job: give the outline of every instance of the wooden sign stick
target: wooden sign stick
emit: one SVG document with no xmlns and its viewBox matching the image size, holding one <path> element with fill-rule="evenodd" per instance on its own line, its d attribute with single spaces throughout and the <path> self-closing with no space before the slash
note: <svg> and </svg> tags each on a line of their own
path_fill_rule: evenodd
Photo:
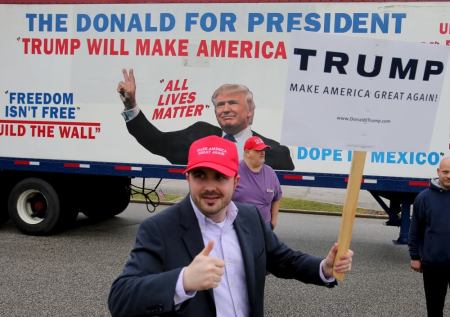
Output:
<svg viewBox="0 0 450 317">
<path fill-rule="evenodd" d="M 338 241 L 338 250 L 336 259 L 345 254 L 349 249 L 352 236 L 352 230 L 356 212 L 364 167 L 366 155 L 366 151 L 354 151 L 353 154 L 351 168 L 348 181 L 346 194 L 342 214 L 341 223 Z M 334 271 L 333 273 L 335 278 L 341 282 L 344 278 L 344 273 L 338 273 Z"/>
</svg>

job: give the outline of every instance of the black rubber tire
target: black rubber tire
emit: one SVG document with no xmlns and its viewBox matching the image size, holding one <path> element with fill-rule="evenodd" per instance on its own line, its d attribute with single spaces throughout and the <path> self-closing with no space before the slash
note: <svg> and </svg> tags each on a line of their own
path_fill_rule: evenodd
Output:
<svg viewBox="0 0 450 317">
<path fill-rule="evenodd" d="M 19 230 L 26 234 L 35 235 L 45 235 L 53 233 L 58 227 L 61 217 L 61 205 L 59 195 L 50 183 L 38 178 L 28 178 L 20 181 L 11 190 L 8 201 L 8 210 L 10 218 L 15 224 Z M 40 205 L 39 214 L 32 209 L 33 200 L 39 200 Z"/>
<path fill-rule="evenodd" d="M 73 201 L 79 197 L 74 197 L 73 193 L 70 189 L 70 187 L 68 191 L 68 186 L 64 186 L 59 183 L 59 191 L 58 191 L 60 202 L 61 210 L 61 214 L 58 226 L 59 226 L 59 229 L 67 229 L 73 227 L 76 222 L 80 209 Z"/>
<path fill-rule="evenodd" d="M 120 180 L 119 182 L 115 182 L 101 190 L 97 189 L 96 198 L 92 198 L 89 203 L 81 211 L 89 218 L 93 220 L 101 220 L 111 218 L 123 212 L 127 207 L 130 201 L 130 193 L 129 180 Z"/>
</svg>

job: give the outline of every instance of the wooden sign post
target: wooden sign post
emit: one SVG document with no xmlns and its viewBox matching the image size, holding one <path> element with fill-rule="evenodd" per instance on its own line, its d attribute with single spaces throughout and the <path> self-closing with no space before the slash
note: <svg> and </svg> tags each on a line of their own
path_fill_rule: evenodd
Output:
<svg viewBox="0 0 450 317">
<path fill-rule="evenodd" d="M 364 167 L 365 163 L 366 153 L 365 151 L 354 151 L 352 159 L 351 168 L 348 181 L 346 195 L 343 207 L 339 236 L 338 241 L 338 250 L 336 259 L 345 254 L 349 249 L 352 236 L 352 230 L 356 212 Z M 334 277 L 338 280 L 342 281 L 344 278 L 344 274 L 340 273 L 334 272 Z"/>
</svg>

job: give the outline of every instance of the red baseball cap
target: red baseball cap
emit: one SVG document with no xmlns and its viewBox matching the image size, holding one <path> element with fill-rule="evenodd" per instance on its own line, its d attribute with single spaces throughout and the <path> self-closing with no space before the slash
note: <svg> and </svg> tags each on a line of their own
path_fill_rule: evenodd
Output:
<svg viewBox="0 0 450 317">
<path fill-rule="evenodd" d="M 197 140 L 192 143 L 189 150 L 188 163 L 187 167 L 184 172 L 186 173 L 194 169 L 203 167 L 212 169 L 227 176 L 233 176 L 237 175 L 238 169 L 238 155 L 235 143 L 217 136 L 209 136 Z"/>
<path fill-rule="evenodd" d="M 271 147 L 265 144 L 263 140 L 260 137 L 256 136 L 252 136 L 246 140 L 244 147 L 244 150 L 255 150 L 259 151 L 267 149 L 270 149 Z"/>
</svg>

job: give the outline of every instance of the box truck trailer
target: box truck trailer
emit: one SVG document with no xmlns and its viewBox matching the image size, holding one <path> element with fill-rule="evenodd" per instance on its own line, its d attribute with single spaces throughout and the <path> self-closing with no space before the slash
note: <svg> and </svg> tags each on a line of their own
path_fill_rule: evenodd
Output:
<svg viewBox="0 0 450 317">
<path fill-rule="evenodd" d="M 130 182 L 133 177 L 182 179 L 186 156 L 185 149 L 190 131 L 220 131 L 211 97 L 216 89 L 226 83 L 245 85 L 252 91 L 255 104 L 252 132 L 271 140 L 287 154 L 283 158 L 267 153 L 282 185 L 335 188 L 346 188 L 352 157 L 352 150 L 307 146 L 303 144 L 282 144 L 281 135 L 287 76 L 287 53 L 293 32 L 312 32 L 450 46 L 450 2 L 328 1 L 206 1 L 90 1 L 61 1 L 0 1 L 0 31 L 2 42 L 0 55 L 0 220 L 10 219 L 26 234 L 49 234 L 73 222 L 79 212 L 98 219 L 115 216 L 126 208 L 130 198 Z M 450 87 L 444 86 L 438 100 L 447 106 L 437 114 L 430 147 L 426 152 L 368 152 L 361 189 L 369 191 L 389 215 L 387 224 L 400 226 L 399 243 L 406 242 L 409 225 L 410 207 L 417 193 L 427 187 L 442 157 L 449 154 Z M 138 109 L 126 112 L 116 87 L 123 79 L 123 69 L 134 69 Z M 336 98 L 355 93 L 344 87 L 330 87 Z M 393 86 L 391 91 L 378 92 L 380 98 L 398 98 L 400 90 Z M 305 92 L 315 88 L 303 83 L 295 89 Z M 410 97 L 419 100 L 435 97 L 418 93 Z"/>
</svg>

